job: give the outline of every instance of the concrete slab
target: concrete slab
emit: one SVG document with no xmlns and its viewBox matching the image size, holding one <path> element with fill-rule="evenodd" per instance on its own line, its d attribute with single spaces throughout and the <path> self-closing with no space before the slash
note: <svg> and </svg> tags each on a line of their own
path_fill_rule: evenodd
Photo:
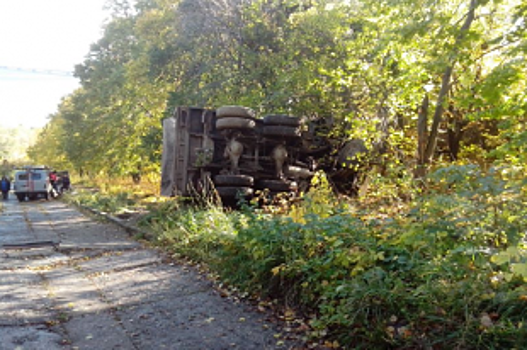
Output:
<svg viewBox="0 0 527 350">
<path fill-rule="evenodd" d="M 10 327 L 0 327 L 0 350 L 62 350 L 64 349 L 62 336 L 52 332 L 43 326 Z"/>
</svg>

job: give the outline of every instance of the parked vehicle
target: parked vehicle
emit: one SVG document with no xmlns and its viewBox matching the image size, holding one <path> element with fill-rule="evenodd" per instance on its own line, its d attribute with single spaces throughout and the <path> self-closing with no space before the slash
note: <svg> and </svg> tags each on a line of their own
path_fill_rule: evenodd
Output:
<svg viewBox="0 0 527 350">
<path fill-rule="evenodd" d="M 14 178 L 13 190 L 19 201 L 23 201 L 27 198 L 33 200 L 43 196 L 47 201 L 51 188 L 49 177 L 50 170 L 44 166 L 33 166 L 31 167 L 25 167 L 16 171 Z"/>
<path fill-rule="evenodd" d="M 339 142 L 320 135 L 319 130 L 329 126 L 323 121 L 304 123 L 299 117 L 277 114 L 270 114 L 258 119 L 251 109 L 240 106 L 223 106 L 216 110 L 188 107 L 177 107 L 173 116 L 163 120 L 163 144 L 161 194 L 165 196 L 193 196 L 199 193 L 208 193 L 214 189 L 224 201 L 231 201 L 240 196 L 249 197 L 259 190 L 265 190 L 272 195 L 279 193 L 297 193 L 307 189 L 316 169 L 322 169 L 341 176 L 346 182 L 357 175 L 357 170 L 342 172 L 342 165 L 351 164 L 358 153 L 367 151 L 362 141 L 352 140 L 355 146 L 349 146 L 350 142 Z M 333 160 L 326 160 L 333 153 Z"/>
</svg>

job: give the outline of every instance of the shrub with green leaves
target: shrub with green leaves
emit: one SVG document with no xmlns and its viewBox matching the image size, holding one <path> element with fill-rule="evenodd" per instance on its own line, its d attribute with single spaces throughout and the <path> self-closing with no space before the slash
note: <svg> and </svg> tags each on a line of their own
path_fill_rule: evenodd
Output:
<svg viewBox="0 0 527 350">
<path fill-rule="evenodd" d="M 504 178 L 502 172 L 495 170 L 484 173 L 476 166 L 454 166 L 437 171 L 429 177 L 429 193 L 418 198 L 406 215 L 386 220 L 363 220 L 360 215 L 353 216 L 338 209 L 329 216 L 306 213 L 300 223 L 284 217 L 249 215 L 249 223 L 223 248 L 220 271 L 231 283 L 269 296 L 317 315 L 312 324 L 315 335 L 327 335 L 341 344 L 353 348 L 437 348 L 454 347 L 468 349 L 520 348 L 525 340 L 526 330 L 524 323 L 527 289 L 522 285 L 525 278 L 523 240 L 526 233 L 525 198 L 518 183 Z M 313 206 L 314 200 L 307 199 L 306 206 Z"/>
</svg>

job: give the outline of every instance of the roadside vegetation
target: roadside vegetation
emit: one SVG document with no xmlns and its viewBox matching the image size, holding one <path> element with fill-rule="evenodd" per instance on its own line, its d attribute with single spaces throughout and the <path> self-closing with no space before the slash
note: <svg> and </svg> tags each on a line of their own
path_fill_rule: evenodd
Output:
<svg viewBox="0 0 527 350">
<path fill-rule="evenodd" d="M 329 348 L 378 349 L 522 349 L 527 343 L 527 251 L 525 247 L 527 186 L 527 79 L 527 6 L 520 0 L 385 1 L 309 0 L 141 0 L 133 2 L 110 0 L 112 14 L 104 28 L 104 34 L 75 71 L 81 87 L 65 98 L 28 153 L 34 162 L 68 170 L 84 182 L 67 200 L 124 217 L 140 218 L 137 224 L 154 235 L 154 243 L 179 257 L 207 265 L 222 283 L 272 305 L 281 305 L 292 332 L 306 331 L 312 342 Z M 158 198 L 162 138 L 161 121 L 179 105 L 215 108 L 226 104 L 253 107 L 258 114 L 281 113 L 312 119 L 325 118 L 334 122 L 326 136 L 337 143 L 359 138 L 368 146 L 368 156 L 361 160 L 358 195 L 349 198 L 336 193 L 330 179 L 319 173 L 301 202 L 262 206 L 249 201 L 236 211 L 222 208 L 213 197 L 192 200 Z"/>
<path fill-rule="evenodd" d="M 404 187 L 409 200 L 404 201 L 392 196 L 389 186 L 378 183 L 360 200 L 348 200 L 336 197 L 322 175 L 302 201 L 285 210 L 281 207 L 254 207 L 247 202 L 240 211 L 227 210 L 215 205 L 196 207 L 176 200 L 156 199 L 115 186 L 95 193 L 84 191 L 69 199 L 107 212 L 142 212 L 140 227 L 154 234 L 154 244 L 166 249 L 175 257 L 207 265 L 222 283 L 245 295 L 282 306 L 293 332 L 299 328 L 310 336 L 308 341 L 330 347 L 415 349 L 453 348 L 474 349 L 521 349 L 527 340 L 525 321 L 527 310 L 527 253 L 525 246 L 527 219 L 527 184 L 523 174 L 510 167 L 483 171 L 476 165 L 452 165 L 431 173 L 424 184 Z"/>
</svg>

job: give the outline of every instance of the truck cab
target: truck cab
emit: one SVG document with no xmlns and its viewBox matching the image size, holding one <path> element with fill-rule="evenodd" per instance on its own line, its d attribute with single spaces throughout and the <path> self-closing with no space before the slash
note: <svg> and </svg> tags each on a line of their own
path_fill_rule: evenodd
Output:
<svg viewBox="0 0 527 350">
<path fill-rule="evenodd" d="M 47 201 L 51 188 L 49 177 L 50 170 L 44 166 L 36 166 L 34 167 L 25 167 L 16 171 L 14 178 L 13 191 L 20 202 L 24 201 L 27 198 L 31 200 L 37 199 L 39 197 L 44 197 Z"/>
</svg>

